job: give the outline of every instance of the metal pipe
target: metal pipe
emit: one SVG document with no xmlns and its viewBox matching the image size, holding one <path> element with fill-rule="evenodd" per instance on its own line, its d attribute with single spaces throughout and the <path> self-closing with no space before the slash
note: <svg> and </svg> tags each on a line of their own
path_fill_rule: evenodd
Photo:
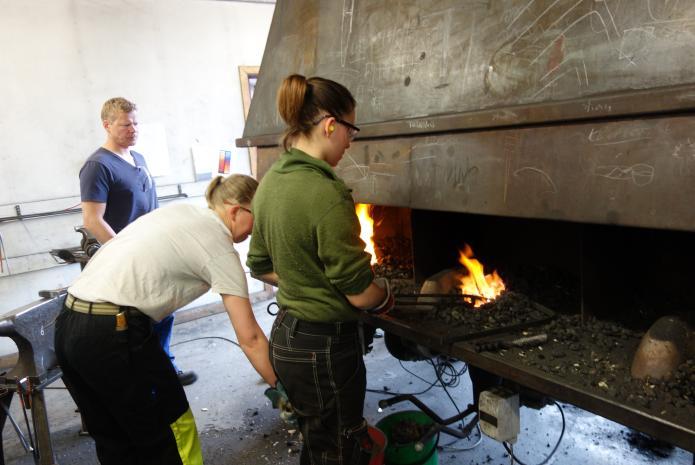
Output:
<svg viewBox="0 0 695 465">
<path fill-rule="evenodd" d="M 469 405 L 467 409 L 454 416 L 446 419 L 443 419 L 431 410 L 428 406 L 421 402 L 418 398 L 411 394 L 400 394 L 387 399 L 383 399 L 378 402 L 378 406 L 382 409 L 403 401 L 409 401 L 418 407 L 420 410 L 437 423 L 441 425 L 448 425 L 460 420 L 467 416 L 471 413 L 475 411 L 475 407 L 473 405 Z"/>
<path fill-rule="evenodd" d="M 17 212 L 16 216 L 0 217 L 0 223 L 30 219 L 42 218 L 77 213 L 82 213 L 82 208 L 75 208 L 28 214 L 22 214 L 18 204 L 15 208 Z M 180 185 L 178 185 L 178 194 L 172 194 L 158 197 L 159 202 L 179 198 L 188 198 L 188 194 L 182 192 Z"/>
<path fill-rule="evenodd" d="M 33 452 L 33 448 L 29 445 L 21 429 L 11 414 L 8 408 L 4 402 L 0 402 L 0 406 L 3 409 L 6 416 L 10 421 L 15 431 L 22 446 L 26 452 Z M 3 395 L 11 395 L 13 394 L 10 390 Z"/>
</svg>

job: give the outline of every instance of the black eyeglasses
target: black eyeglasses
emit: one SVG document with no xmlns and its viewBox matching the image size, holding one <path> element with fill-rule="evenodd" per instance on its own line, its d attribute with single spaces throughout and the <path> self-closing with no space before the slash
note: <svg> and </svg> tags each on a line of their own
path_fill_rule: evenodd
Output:
<svg viewBox="0 0 695 465">
<path fill-rule="evenodd" d="M 249 209 L 239 204 L 237 204 L 227 201 L 223 201 L 223 203 L 232 206 L 238 206 L 240 209 L 245 211 L 253 215 L 253 212 Z"/>
<path fill-rule="evenodd" d="M 322 121 L 327 118 L 333 117 L 338 123 L 344 126 L 348 129 L 348 136 L 350 140 L 354 140 L 354 139 L 359 132 L 360 128 L 348 122 L 334 116 L 335 115 L 328 114 L 321 116 L 318 120 L 311 122 L 315 125 L 319 124 Z"/>
</svg>

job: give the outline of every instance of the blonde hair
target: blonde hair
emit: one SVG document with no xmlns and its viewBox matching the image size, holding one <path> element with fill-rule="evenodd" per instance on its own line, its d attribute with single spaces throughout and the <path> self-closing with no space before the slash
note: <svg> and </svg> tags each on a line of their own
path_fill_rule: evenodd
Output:
<svg viewBox="0 0 695 465">
<path fill-rule="evenodd" d="M 322 110 L 335 117 L 341 118 L 352 112 L 355 108 L 356 103 L 354 98 L 347 88 L 334 81 L 319 77 L 307 78 L 298 74 L 293 74 L 284 79 L 277 92 L 277 105 L 280 115 L 288 126 L 282 138 L 283 149 L 287 150 L 295 136 L 302 134 L 307 135 L 314 126 L 314 122 Z"/>
<path fill-rule="evenodd" d="M 205 196 L 209 208 L 214 210 L 223 206 L 224 202 L 230 202 L 234 204 L 250 204 L 258 186 L 258 182 L 253 178 L 249 176 L 240 174 L 233 174 L 227 177 L 218 176 L 213 179 L 209 184 L 206 190 Z"/>
<path fill-rule="evenodd" d="M 101 120 L 106 121 L 113 122 L 117 117 L 120 112 L 129 113 L 137 110 L 136 104 L 122 97 L 116 97 L 108 100 L 103 104 L 101 112 Z"/>
</svg>

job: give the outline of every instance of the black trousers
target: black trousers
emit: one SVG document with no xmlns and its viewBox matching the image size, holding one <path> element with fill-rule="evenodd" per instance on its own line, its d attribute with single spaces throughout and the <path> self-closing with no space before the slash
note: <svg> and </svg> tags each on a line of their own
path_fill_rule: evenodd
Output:
<svg viewBox="0 0 695 465">
<path fill-rule="evenodd" d="M 329 324 L 303 322 L 281 311 L 276 319 L 271 332 L 271 362 L 278 377 L 285 387 L 291 402 L 298 414 L 298 422 L 304 441 L 300 459 L 301 465 L 365 465 L 369 463 L 372 442 L 368 435 L 367 424 L 362 415 L 366 390 L 366 372 L 362 356 L 362 346 L 358 335 L 356 322 Z"/>
<path fill-rule="evenodd" d="M 169 360 L 152 330 L 153 321 L 144 315 L 128 317 L 127 330 L 116 330 L 116 317 L 80 313 L 64 308 L 56 321 L 55 346 L 57 358 L 63 372 L 63 380 L 80 410 L 90 434 L 94 439 L 99 460 L 102 465 L 155 464 L 182 464 L 181 454 L 171 425 L 190 410 L 185 393 Z"/>
</svg>

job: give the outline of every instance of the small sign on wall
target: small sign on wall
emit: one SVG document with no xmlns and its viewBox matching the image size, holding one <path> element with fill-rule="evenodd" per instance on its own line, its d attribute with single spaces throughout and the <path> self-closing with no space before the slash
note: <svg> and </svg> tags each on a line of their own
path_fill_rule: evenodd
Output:
<svg viewBox="0 0 695 465">
<path fill-rule="evenodd" d="M 218 174 L 229 174 L 231 167 L 231 151 L 222 149 L 219 151 Z"/>
<path fill-rule="evenodd" d="M 235 173 L 251 175 L 250 160 L 248 150 L 243 148 L 231 148 L 227 147 L 217 148 L 197 144 L 192 147 L 192 153 L 193 157 L 196 181 L 210 180 L 215 175 L 219 174 L 226 175 Z"/>
</svg>

